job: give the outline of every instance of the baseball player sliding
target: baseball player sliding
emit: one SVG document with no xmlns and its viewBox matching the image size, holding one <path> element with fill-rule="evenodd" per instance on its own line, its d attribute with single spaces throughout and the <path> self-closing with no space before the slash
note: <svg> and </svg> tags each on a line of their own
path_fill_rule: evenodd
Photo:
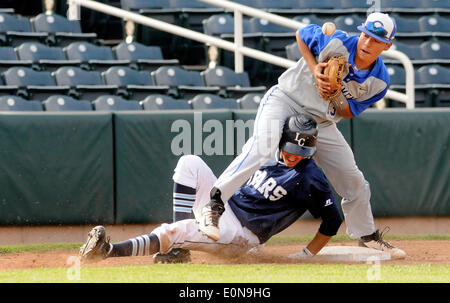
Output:
<svg viewBox="0 0 450 303">
<path fill-rule="evenodd" d="M 219 240 L 221 235 L 220 230 L 225 224 L 219 224 L 219 219 L 225 209 L 225 203 L 244 182 L 272 157 L 276 150 L 282 134 L 282 122 L 289 116 L 304 111 L 313 115 L 318 124 L 317 151 L 314 158 L 317 163 L 342 199 L 342 207 L 348 234 L 351 238 L 359 239 L 359 245 L 390 252 L 392 258 L 403 258 L 406 253 L 384 240 L 380 231 L 375 229 L 370 203 L 370 186 L 357 166 L 351 149 L 336 126 L 342 118 L 350 119 L 357 116 L 371 105 L 384 97 L 389 87 L 389 76 L 380 54 L 391 47 L 396 31 L 395 21 L 389 15 L 381 13 L 371 13 L 363 24 L 357 27 L 362 33 L 358 36 L 351 36 L 337 29 L 331 36 L 324 34 L 321 27 L 313 24 L 298 30 L 296 34 L 298 44 L 302 57 L 295 65 L 284 72 L 278 79 L 278 84 L 269 89 L 260 104 L 255 121 L 254 133 L 244 146 L 242 152 L 217 179 L 212 190 L 210 203 L 203 208 L 200 229 L 212 239 Z M 338 81 L 338 90 L 332 87 L 329 76 L 324 72 L 330 64 L 328 59 L 342 55 L 348 64 L 342 72 L 343 82 Z"/>
<path fill-rule="evenodd" d="M 331 190 L 323 173 L 311 158 L 316 153 L 316 141 L 318 130 L 317 123 L 310 114 L 301 113 L 288 118 L 285 123 L 283 133 L 276 156 L 254 173 L 247 183 L 230 197 L 220 220 L 220 238 L 217 242 L 200 232 L 198 222 L 194 219 L 185 219 L 169 224 L 162 224 L 150 233 L 118 243 L 110 244 L 106 237 L 106 232 L 104 226 L 97 226 L 90 231 L 87 241 L 80 249 L 80 257 L 85 260 L 99 260 L 110 257 L 151 255 L 159 253 L 166 254 L 170 251 L 178 250 L 179 262 L 188 261 L 188 250 L 197 250 L 232 256 L 240 255 L 261 244 L 265 243 L 269 238 L 285 229 L 294 222 L 307 210 L 316 217 L 320 217 L 322 222 L 315 237 L 301 252 L 289 256 L 294 259 L 309 258 L 318 253 L 337 232 L 341 224 L 342 220 Z M 174 173 L 174 197 L 194 200 L 192 207 L 194 214 L 198 214 L 210 199 L 209 193 L 216 179 L 212 171 L 198 156 L 188 155 L 180 158 Z"/>
</svg>

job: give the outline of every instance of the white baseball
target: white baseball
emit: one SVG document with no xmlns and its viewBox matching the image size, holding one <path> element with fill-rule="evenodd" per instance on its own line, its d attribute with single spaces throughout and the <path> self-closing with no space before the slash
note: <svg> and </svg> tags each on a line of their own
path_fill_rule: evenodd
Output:
<svg viewBox="0 0 450 303">
<path fill-rule="evenodd" d="M 330 36 L 334 34 L 336 29 L 336 27 L 334 23 L 332 22 L 325 22 L 322 27 L 322 30 L 325 35 Z"/>
</svg>

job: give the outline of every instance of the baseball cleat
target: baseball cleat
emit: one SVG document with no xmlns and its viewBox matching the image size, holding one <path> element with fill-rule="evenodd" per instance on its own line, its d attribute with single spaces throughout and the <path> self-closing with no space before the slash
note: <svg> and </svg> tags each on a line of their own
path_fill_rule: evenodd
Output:
<svg viewBox="0 0 450 303">
<path fill-rule="evenodd" d="M 154 263 L 159 264 L 166 264 L 185 263 L 189 263 L 191 260 L 190 255 L 190 251 L 186 249 L 178 248 L 176 248 L 165 254 L 158 253 L 153 256 Z"/>
<path fill-rule="evenodd" d="M 106 229 L 102 226 L 96 226 L 88 233 L 88 237 L 86 242 L 80 249 L 79 255 L 82 260 L 91 261 L 99 261 L 106 258 L 110 250 L 111 246 L 109 242 L 109 238 L 106 238 Z"/>
<path fill-rule="evenodd" d="M 223 205 L 214 201 L 209 201 L 211 202 L 202 209 L 202 213 L 199 224 L 199 229 L 206 235 L 210 238 L 216 241 L 220 240 L 219 220 L 221 216 L 225 209 Z"/>
<path fill-rule="evenodd" d="M 359 246 L 364 247 L 371 248 L 391 253 L 390 254 L 392 259 L 403 259 L 406 257 L 406 253 L 402 250 L 393 246 L 393 245 L 383 239 L 383 235 L 390 229 L 387 227 L 381 232 L 377 229 L 372 235 L 364 236 L 359 239 Z"/>
</svg>

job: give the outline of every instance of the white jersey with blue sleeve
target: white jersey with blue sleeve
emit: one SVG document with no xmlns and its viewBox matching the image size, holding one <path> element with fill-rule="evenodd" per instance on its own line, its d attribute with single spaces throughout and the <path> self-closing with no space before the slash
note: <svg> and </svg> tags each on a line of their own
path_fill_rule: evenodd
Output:
<svg viewBox="0 0 450 303">
<path fill-rule="evenodd" d="M 348 70 L 344 75 L 341 97 L 345 97 L 349 103 L 350 109 L 354 116 L 358 116 L 362 112 L 371 105 L 384 97 L 389 87 L 389 75 L 381 57 L 377 59 L 374 66 L 369 70 L 357 70 L 354 61 L 359 36 L 349 35 L 345 32 L 338 30 L 331 36 L 323 34 L 321 27 L 315 24 L 311 24 L 299 30 L 299 34 L 302 40 L 309 48 L 315 57 L 317 62 L 322 62 L 333 56 L 345 56 L 350 66 Z M 295 65 L 284 72 L 278 79 L 278 86 L 286 95 L 302 107 L 308 112 L 327 120 L 337 122 L 342 118 L 336 111 L 332 102 L 327 102 L 322 99 L 315 85 L 315 79 L 304 58 L 301 58 Z"/>
</svg>

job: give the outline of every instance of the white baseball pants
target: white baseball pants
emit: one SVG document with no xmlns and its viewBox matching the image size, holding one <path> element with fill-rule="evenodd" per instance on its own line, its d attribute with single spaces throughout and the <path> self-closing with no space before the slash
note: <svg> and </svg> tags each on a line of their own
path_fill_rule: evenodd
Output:
<svg viewBox="0 0 450 303">
<path fill-rule="evenodd" d="M 347 233 L 352 239 L 371 234 L 375 231 L 374 222 L 370 204 L 370 188 L 362 173 L 357 167 L 352 150 L 338 129 L 334 122 L 317 117 L 319 132 L 317 140 L 317 151 L 314 157 L 315 161 L 323 170 L 328 180 L 342 199 L 342 207 L 347 229 Z M 265 95 L 261 102 L 255 119 L 253 136 L 246 142 L 240 155 L 236 157 L 213 185 L 221 190 L 224 201 L 229 199 L 240 186 L 250 178 L 252 174 L 268 161 L 276 153 L 282 133 L 284 122 L 288 117 L 302 111 L 302 107 L 296 103 L 274 85 Z"/>
<path fill-rule="evenodd" d="M 198 228 L 198 223 L 193 219 L 183 220 L 169 224 L 164 223 L 151 232 L 159 237 L 160 245 L 160 253 L 166 253 L 175 248 L 182 248 L 232 256 L 241 254 L 258 245 L 260 240 L 247 228 L 243 227 L 227 203 L 226 203 L 224 212 L 219 220 L 220 237 L 219 241 L 212 240 L 201 232 Z M 193 207 L 194 215 L 198 218 L 201 210 L 210 200 L 210 192 L 214 183 L 217 179 L 212 171 L 200 157 L 193 155 L 185 155 L 180 158 L 176 167 L 173 177 L 174 182 L 197 189 L 196 190 L 196 200 Z"/>
</svg>

